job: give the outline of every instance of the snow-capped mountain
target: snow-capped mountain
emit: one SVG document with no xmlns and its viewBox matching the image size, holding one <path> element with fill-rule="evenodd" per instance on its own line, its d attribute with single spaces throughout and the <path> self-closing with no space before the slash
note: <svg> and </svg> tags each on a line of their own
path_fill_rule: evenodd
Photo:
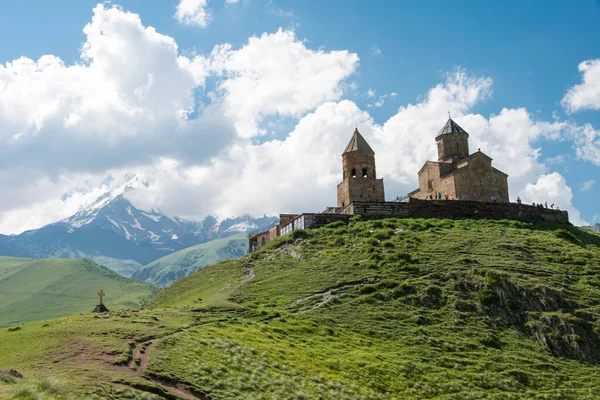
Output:
<svg viewBox="0 0 600 400">
<path fill-rule="evenodd" d="M 181 249 L 219 238 L 227 237 L 240 232 L 248 232 L 274 223 L 277 219 L 273 217 L 256 218 L 245 216 L 220 220 L 209 215 L 202 221 L 191 221 L 168 216 L 159 210 L 144 211 L 134 207 L 126 197 L 126 193 L 148 183 L 134 176 L 124 184 L 108 191 L 96 199 L 93 203 L 67 218 L 39 229 L 27 231 L 19 235 L 4 236 L 0 234 L 0 255 L 40 258 L 49 257 L 84 257 L 91 258 L 125 275 L 130 275 L 143 265 Z"/>
</svg>

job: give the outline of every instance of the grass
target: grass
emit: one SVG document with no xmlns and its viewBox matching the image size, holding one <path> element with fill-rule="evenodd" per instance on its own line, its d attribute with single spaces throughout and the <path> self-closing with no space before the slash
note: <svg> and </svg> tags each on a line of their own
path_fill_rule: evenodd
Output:
<svg viewBox="0 0 600 400">
<path fill-rule="evenodd" d="M 160 292 L 143 311 L 126 311 L 96 318 L 87 314 L 27 325 L 16 331 L 0 330 L 0 369 L 7 365 L 27 375 L 25 385 L 45 377 L 71 383 L 68 389 L 77 394 L 107 399 L 160 397 L 159 382 L 178 382 L 194 393 L 204 393 L 215 399 L 597 399 L 600 393 L 600 235 L 572 227 L 505 221 L 404 220 L 400 219 L 364 220 L 355 217 L 348 226 L 336 224 L 279 238 L 259 252 L 205 268 Z M 143 376 L 134 376 L 114 362 L 137 362 L 131 343 L 144 343 L 144 353 L 151 355 Z M 0 395 L 11 396 L 13 384 L 0 384 Z M 156 344 L 151 351 L 146 347 L 150 338 Z"/>
<path fill-rule="evenodd" d="M 0 257 L 0 328 L 32 321 L 54 318 L 86 311 L 91 311 L 98 302 L 97 292 L 102 288 L 107 295 L 105 302 L 110 309 L 138 308 L 150 299 L 157 289 L 151 285 L 125 278 L 103 267 L 88 260 L 76 259 L 44 259 L 40 260 Z"/>
<path fill-rule="evenodd" d="M 151 283 L 163 287 L 170 285 L 177 280 L 187 276 L 206 266 L 214 264 L 226 259 L 237 258 L 247 253 L 248 245 L 247 233 L 239 233 L 222 239 L 217 239 L 181 250 L 158 259 L 145 266 L 132 274 L 133 278 Z"/>
</svg>

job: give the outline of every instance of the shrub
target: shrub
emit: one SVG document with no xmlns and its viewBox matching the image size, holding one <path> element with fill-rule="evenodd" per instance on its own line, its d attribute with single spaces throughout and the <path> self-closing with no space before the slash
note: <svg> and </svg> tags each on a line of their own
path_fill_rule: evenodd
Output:
<svg viewBox="0 0 600 400">
<path fill-rule="evenodd" d="M 394 248 L 395 246 L 395 245 L 392 241 L 388 240 L 387 240 L 383 242 L 382 245 L 385 248 Z"/>
<path fill-rule="evenodd" d="M 374 234 L 374 236 L 375 238 L 381 241 L 389 239 L 393 234 L 393 229 L 389 228 L 385 228 L 387 229 L 379 230 Z"/>
<path fill-rule="evenodd" d="M 309 237 L 309 234 L 307 230 L 303 229 L 298 229 L 294 231 L 293 231 L 291 235 L 294 240 L 303 239 L 305 239 Z"/>
<path fill-rule="evenodd" d="M 344 227 L 346 226 L 345 222 L 341 221 L 337 221 L 326 225 L 327 228 L 335 228 Z"/>
</svg>

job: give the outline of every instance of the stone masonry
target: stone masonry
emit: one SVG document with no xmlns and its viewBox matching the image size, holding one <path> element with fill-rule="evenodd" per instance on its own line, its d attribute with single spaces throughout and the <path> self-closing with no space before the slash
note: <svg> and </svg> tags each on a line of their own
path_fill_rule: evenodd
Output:
<svg viewBox="0 0 600 400">
<path fill-rule="evenodd" d="M 468 134 L 450 118 L 436 138 L 438 150 L 438 161 L 428 161 L 419 172 L 419 189 L 411 192 L 405 201 L 385 202 L 383 179 L 377 178 L 374 152 L 356 128 L 342 155 L 343 180 L 337 187 L 337 207 L 327 207 L 323 213 L 281 214 L 279 225 L 249 237 L 249 252 L 255 251 L 278 236 L 287 234 L 299 229 L 309 229 L 337 221 L 347 222 L 352 214 L 366 215 L 375 217 L 477 219 L 506 219 L 539 222 L 569 223 L 568 212 L 509 202 L 507 175 L 492 166 L 492 159 L 480 151 L 469 155 Z M 433 199 L 438 192 L 442 194 L 442 200 Z M 491 201 L 494 196 L 496 201 Z"/>
<path fill-rule="evenodd" d="M 375 156 L 374 152 L 356 128 L 351 138 L 342 155 L 343 180 L 337 187 L 337 193 L 338 207 L 344 207 L 350 204 L 354 201 L 364 201 L 381 202 L 385 201 L 384 188 L 383 179 L 377 179 L 376 171 Z"/>
<path fill-rule="evenodd" d="M 411 197 L 419 199 L 435 198 L 438 193 L 444 197 L 481 201 L 490 201 L 494 196 L 498 202 L 509 202 L 507 175 L 492 166 L 492 158 L 480 151 L 469 155 L 468 139 L 469 134 L 450 118 L 449 119 L 436 138 L 438 149 L 438 161 L 427 161 L 419 172 L 419 188 L 408 195 Z"/>
</svg>

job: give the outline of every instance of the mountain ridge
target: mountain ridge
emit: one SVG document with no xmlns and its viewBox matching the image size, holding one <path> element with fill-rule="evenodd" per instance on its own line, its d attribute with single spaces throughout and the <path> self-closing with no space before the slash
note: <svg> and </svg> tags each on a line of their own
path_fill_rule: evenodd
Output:
<svg viewBox="0 0 600 400">
<path fill-rule="evenodd" d="M 126 278 L 92 261 L 83 259 L 28 259 L 8 257 L 0 257 L 0 328 L 26 322 L 50 319 L 85 311 L 91 311 L 98 302 L 97 292 L 102 288 L 107 295 L 105 300 L 113 312 L 126 308 L 136 308 L 141 306 L 157 292 L 158 288 L 150 284 Z"/>
<path fill-rule="evenodd" d="M 201 221 L 193 221 L 168 216 L 159 210 L 144 211 L 137 208 L 126 198 L 127 193 L 146 183 L 135 176 L 125 184 L 104 193 L 89 205 L 71 216 L 59 221 L 15 235 L 0 235 L 0 255 L 33 258 L 87 258 L 99 262 L 105 262 L 111 269 L 129 276 L 142 266 L 164 256 L 191 246 L 255 229 L 272 224 L 278 218 L 265 216 L 256 218 L 247 215 L 219 220 L 212 216 L 207 216 Z"/>
<path fill-rule="evenodd" d="M 163 287 L 171 284 L 177 280 L 181 279 L 202 268 L 216 263 L 223 260 L 241 257 L 247 253 L 248 245 L 247 235 L 244 233 L 239 233 L 225 238 L 215 239 L 211 241 L 186 248 L 160 258 L 146 265 L 132 274 L 132 278 L 151 283 L 155 285 Z"/>
</svg>

